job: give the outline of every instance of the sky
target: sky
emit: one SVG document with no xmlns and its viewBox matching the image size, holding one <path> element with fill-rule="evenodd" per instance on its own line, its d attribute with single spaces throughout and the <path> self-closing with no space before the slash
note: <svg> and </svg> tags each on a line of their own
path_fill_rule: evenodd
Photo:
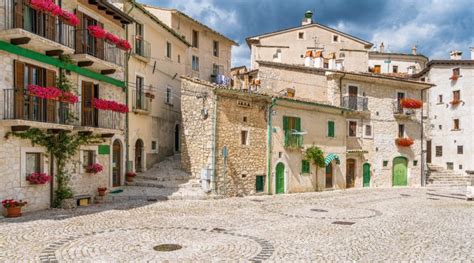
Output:
<svg viewBox="0 0 474 263">
<path fill-rule="evenodd" d="M 162 7 L 175 8 L 184 12 L 239 43 L 239 47 L 234 47 L 232 55 L 232 66 L 249 65 L 250 51 L 245 41 L 247 37 L 291 27 L 299 26 L 306 10 L 313 10 L 315 22 L 331 27 L 378 45 L 383 41 L 386 49 L 392 52 L 410 53 L 412 46 L 416 44 L 418 48 L 418 52 L 427 56 L 431 59 L 447 59 L 451 50 L 463 50 L 463 58 L 470 59 L 469 47 L 474 47 L 474 0 L 138 0 L 148 4 Z"/>
</svg>

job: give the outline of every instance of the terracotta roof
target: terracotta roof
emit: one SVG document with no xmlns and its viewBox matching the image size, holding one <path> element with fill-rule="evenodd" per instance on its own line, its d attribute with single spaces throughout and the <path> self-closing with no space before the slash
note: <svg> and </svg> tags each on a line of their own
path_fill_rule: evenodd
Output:
<svg viewBox="0 0 474 263">
<path fill-rule="evenodd" d="M 154 6 L 145 4 L 142 5 L 148 8 L 150 8 L 162 10 L 171 12 L 177 14 L 184 17 L 193 22 L 205 28 L 215 34 L 231 42 L 233 45 L 238 46 L 240 45 L 235 41 L 229 38 L 215 30 L 206 25 L 199 21 L 180 11 L 176 9 L 172 9 L 159 7 Z"/>
<path fill-rule="evenodd" d="M 422 54 L 416 54 L 416 55 L 408 53 L 393 53 L 374 51 L 369 51 L 369 55 L 373 55 L 388 56 L 399 56 L 416 57 L 422 58 L 427 61 L 430 59 L 428 57 Z"/>
<path fill-rule="evenodd" d="M 409 77 L 414 78 L 418 78 L 422 76 L 428 72 L 433 65 L 451 65 L 455 66 L 460 65 L 474 65 L 474 60 L 431 60 L 427 65 L 425 69 L 424 69 L 418 73 L 414 74 Z"/>
</svg>

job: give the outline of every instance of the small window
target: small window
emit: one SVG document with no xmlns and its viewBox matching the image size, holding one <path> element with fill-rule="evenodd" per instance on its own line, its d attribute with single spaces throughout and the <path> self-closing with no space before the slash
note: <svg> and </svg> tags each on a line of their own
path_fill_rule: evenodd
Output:
<svg viewBox="0 0 474 263">
<path fill-rule="evenodd" d="M 34 173 L 40 173 L 41 171 L 41 153 L 26 153 L 26 159 L 25 163 L 26 167 L 26 176 L 30 175 Z"/>
<path fill-rule="evenodd" d="M 460 68 L 455 68 L 451 71 L 453 72 L 453 76 L 455 77 L 459 77 L 460 75 Z"/>
<path fill-rule="evenodd" d="M 460 92 L 460 90 L 455 90 L 457 91 L 453 91 L 453 102 L 457 102 L 461 101 Z"/>
<path fill-rule="evenodd" d="M 324 62 L 323 67 L 327 69 L 328 67 L 329 69 L 329 65 L 328 62 Z"/>
<path fill-rule="evenodd" d="M 460 120 L 458 119 L 454 119 L 453 122 L 453 129 L 456 130 L 460 130 Z"/>
<path fill-rule="evenodd" d="M 192 32 L 192 46 L 196 48 L 199 48 L 199 32 L 194 30 Z"/>
<path fill-rule="evenodd" d="M 179 55 L 178 54 L 177 59 L 178 63 L 181 63 L 181 56 Z"/>
<path fill-rule="evenodd" d="M 443 147 L 441 146 L 436 146 L 435 150 L 436 154 L 436 157 L 442 157 L 443 155 Z"/>
<path fill-rule="evenodd" d="M 172 93 L 171 88 L 167 87 L 165 97 L 166 95 L 165 99 L 165 103 L 172 105 L 173 104 L 172 101 Z"/>
<path fill-rule="evenodd" d="M 328 131 L 327 136 L 333 138 L 335 137 L 335 122 L 333 121 L 328 121 Z"/>
<path fill-rule="evenodd" d="M 443 103 L 443 95 L 438 95 L 438 102 L 439 104 Z"/>
<path fill-rule="evenodd" d="M 393 73 L 398 73 L 398 66 L 393 66 L 393 67 L 392 70 L 393 68 Z"/>
<path fill-rule="evenodd" d="M 413 162 L 413 166 L 418 166 L 418 160 L 414 160 Z"/>
<path fill-rule="evenodd" d="M 264 190 L 264 184 L 265 176 L 261 175 L 257 175 L 259 176 L 256 176 L 256 192 L 263 192 Z"/>
<path fill-rule="evenodd" d="M 450 162 L 447 162 L 446 164 L 447 170 L 454 170 L 454 163 Z"/>
<path fill-rule="evenodd" d="M 213 41 L 213 53 L 215 57 L 219 57 L 219 42 L 217 41 Z"/>
<path fill-rule="evenodd" d="M 439 125 L 439 130 L 442 130 L 442 125 Z"/>
<path fill-rule="evenodd" d="M 166 43 L 167 57 L 171 59 L 172 57 L 172 46 L 170 42 L 168 42 Z"/>
<path fill-rule="evenodd" d="M 337 35 L 333 35 L 333 42 L 335 43 L 339 42 L 339 36 Z"/>
<path fill-rule="evenodd" d="M 349 121 L 348 134 L 349 137 L 356 137 L 357 135 L 357 122 L 355 121 Z"/>
<path fill-rule="evenodd" d="M 243 122 L 246 123 L 247 123 L 248 119 L 245 115 L 243 118 Z"/>
<path fill-rule="evenodd" d="M 463 165 L 459 165 L 459 170 L 463 170 Z"/>
<path fill-rule="evenodd" d="M 405 135 L 405 125 L 403 124 L 399 124 L 398 127 L 398 136 L 399 138 L 403 138 Z"/>
<path fill-rule="evenodd" d="M 365 136 L 368 137 L 372 137 L 372 126 L 370 125 L 365 125 Z"/>
<path fill-rule="evenodd" d="M 301 173 L 304 174 L 309 174 L 310 172 L 310 162 L 307 160 L 302 160 L 301 165 Z"/>
<path fill-rule="evenodd" d="M 83 167 L 85 168 L 95 163 L 95 151 L 91 150 L 84 150 L 83 153 Z"/>
<path fill-rule="evenodd" d="M 151 148 L 152 150 L 156 150 L 157 148 L 157 142 L 156 141 L 152 141 L 151 144 Z"/>
<path fill-rule="evenodd" d="M 249 131 L 247 130 L 242 130 L 241 133 L 241 145 L 248 146 L 249 144 Z"/>
<path fill-rule="evenodd" d="M 304 39 L 304 32 L 299 32 L 298 35 L 298 39 Z"/>
<path fill-rule="evenodd" d="M 461 154 L 462 156 L 463 152 L 463 146 L 462 145 L 458 145 L 457 148 L 457 154 Z"/>
<path fill-rule="evenodd" d="M 195 56 L 192 56 L 192 70 L 195 71 L 199 71 L 199 57 Z"/>
<path fill-rule="evenodd" d="M 387 167 L 389 162 L 390 161 L 384 160 L 383 163 L 383 167 Z"/>
<path fill-rule="evenodd" d="M 345 53 L 341 52 L 339 55 L 339 58 L 345 58 Z"/>
</svg>

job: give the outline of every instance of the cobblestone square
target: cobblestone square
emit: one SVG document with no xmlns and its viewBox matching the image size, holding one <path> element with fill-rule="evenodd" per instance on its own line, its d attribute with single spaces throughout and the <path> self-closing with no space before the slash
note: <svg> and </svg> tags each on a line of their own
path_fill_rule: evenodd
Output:
<svg viewBox="0 0 474 263">
<path fill-rule="evenodd" d="M 335 261 L 391 261 L 470 262 L 474 260 L 474 250 L 472 242 L 474 235 L 474 203 L 465 201 L 458 191 L 451 189 L 365 189 L 315 193 L 240 198 L 202 201 L 126 202 L 95 205 L 70 211 L 62 210 L 49 210 L 26 214 L 18 219 L 0 219 L 0 262 L 7 262 L 219 262 L 223 261 L 256 262 L 263 261 L 278 262 Z M 164 244 L 179 245 L 169 251 L 160 251 L 154 247 Z"/>
</svg>

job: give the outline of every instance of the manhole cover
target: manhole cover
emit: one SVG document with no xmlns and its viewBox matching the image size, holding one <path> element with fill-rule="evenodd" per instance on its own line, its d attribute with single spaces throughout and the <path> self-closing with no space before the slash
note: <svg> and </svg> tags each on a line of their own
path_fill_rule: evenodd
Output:
<svg viewBox="0 0 474 263">
<path fill-rule="evenodd" d="M 177 244 L 162 244 L 154 247 L 154 250 L 161 252 L 167 252 L 179 250 L 183 247 L 182 246 Z"/>
<path fill-rule="evenodd" d="M 329 212 L 327 210 L 321 209 L 311 209 L 311 211 L 318 212 Z"/>
<path fill-rule="evenodd" d="M 341 225 L 351 225 L 355 224 L 355 222 L 341 221 L 336 221 L 332 222 L 332 224 Z"/>
</svg>

